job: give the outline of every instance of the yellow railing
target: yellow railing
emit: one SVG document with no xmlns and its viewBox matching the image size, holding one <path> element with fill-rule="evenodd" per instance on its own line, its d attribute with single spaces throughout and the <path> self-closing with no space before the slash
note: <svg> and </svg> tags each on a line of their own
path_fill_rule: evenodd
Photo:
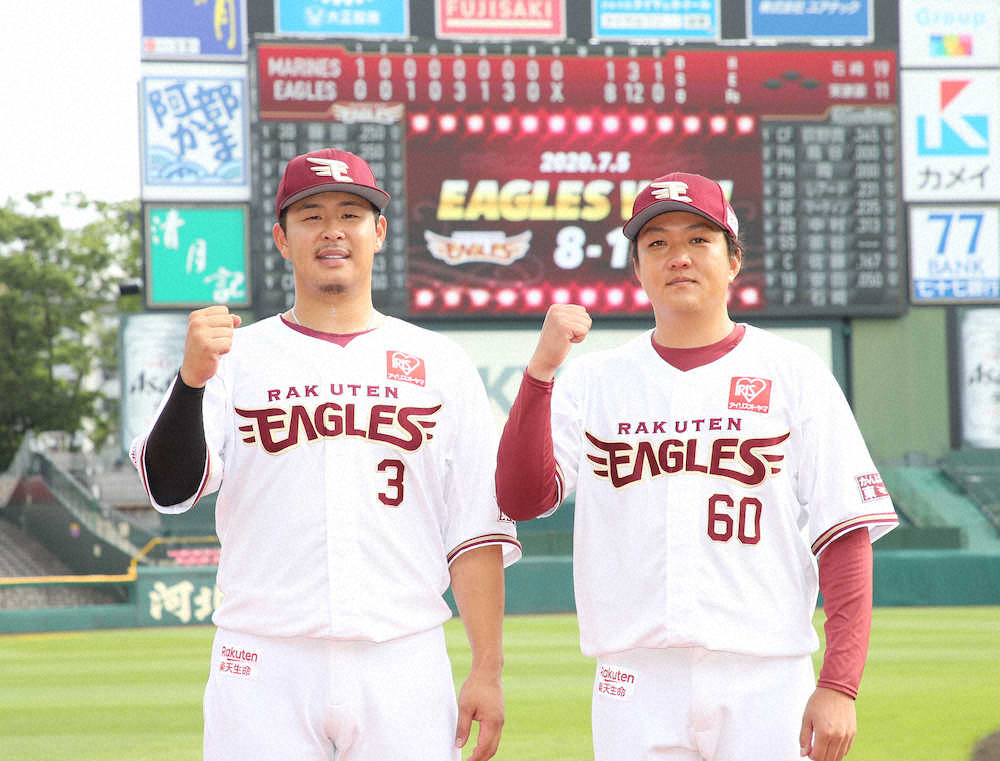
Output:
<svg viewBox="0 0 1000 761">
<path fill-rule="evenodd" d="M 218 538 L 214 536 L 201 537 L 153 537 L 142 549 L 139 553 L 131 558 L 128 569 L 124 574 L 94 574 L 62 575 L 23 577 L 0 577 L 0 587 L 11 586 L 40 586 L 52 584 L 79 584 L 126 583 L 135 581 L 138 576 L 137 568 L 140 561 L 159 544 L 208 543 L 218 543 Z"/>
</svg>

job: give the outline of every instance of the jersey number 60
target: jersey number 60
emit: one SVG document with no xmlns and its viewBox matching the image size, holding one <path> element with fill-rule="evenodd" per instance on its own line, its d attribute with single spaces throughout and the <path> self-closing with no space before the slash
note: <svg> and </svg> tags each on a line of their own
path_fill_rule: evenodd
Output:
<svg viewBox="0 0 1000 761">
<path fill-rule="evenodd" d="M 735 527 L 737 539 L 742 543 L 750 545 L 757 544 L 760 540 L 760 527 L 762 503 L 754 497 L 744 497 L 739 500 L 738 514 L 733 514 L 736 508 L 733 498 L 726 494 L 715 494 L 710 497 L 708 503 L 708 534 L 711 539 L 721 542 L 729 541 L 733 536 Z"/>
</svg>

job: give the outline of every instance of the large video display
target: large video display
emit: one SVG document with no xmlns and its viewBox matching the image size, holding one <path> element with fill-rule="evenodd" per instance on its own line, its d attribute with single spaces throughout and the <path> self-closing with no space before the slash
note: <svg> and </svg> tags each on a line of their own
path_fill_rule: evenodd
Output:
<svg viewBox="0 0 1000 761">
<path fill-rule="evenodd" d="M 274 194 L 286 160 L 308 149 L 335 146 L 363 155 L 391 196 L 388 245 L 377 261 L 374 286 L 377 307 L 392 314 L 414 317 L 505 317 L 542 314 L 552 302 L 582 303 L 597 315 L 632 316 L 649 309 L 633 275 L 622 227 L 643 184 L 671 170 L 710 175 L 729 190 L 746 248 L 743 270 L 731 292 L 733 314 L 778 317 L 900 314 L 905 307 L 906 289 L 900 212 L 896 54 L 892 51 L 852 48 L 784 51 L 607 45 L 457 45 L 333 41 L 320 44 L 269 42 L 254 47 L 257 117 L 254 127 L 254 304 L 262 314 L 282 310 L 293 300 L 290 270 L 270 243 Z"/>
</svg>

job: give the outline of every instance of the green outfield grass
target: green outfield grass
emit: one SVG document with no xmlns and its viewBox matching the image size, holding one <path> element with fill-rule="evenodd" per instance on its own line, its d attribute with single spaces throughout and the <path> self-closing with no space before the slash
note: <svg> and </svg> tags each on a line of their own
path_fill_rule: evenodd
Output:
<svg viewBox="0 0 1000 761">
<path fill-rule="evenodd" d="M 0 758 L 4 761 L 195 761 L 201 758 L 201 699 L 213 629 L 200 627 L 0 636 Z M 1000 728 L 1000 608 L 876 608 L 869 660 L 858 704 L 859 736 L 849 757 L 853 761 L 966 761 L 976 740 Z M 565 615 L 508 617 L 505 624 L 507 721 L 498 761 L 573 761 L 591 759 L 589 711 L 594 662 L 579 655 L 575 617 Z M 460 621 L 451 621 L 446 628 L 457 677 L 463 676 L 469 660 Z"/>
</svg>

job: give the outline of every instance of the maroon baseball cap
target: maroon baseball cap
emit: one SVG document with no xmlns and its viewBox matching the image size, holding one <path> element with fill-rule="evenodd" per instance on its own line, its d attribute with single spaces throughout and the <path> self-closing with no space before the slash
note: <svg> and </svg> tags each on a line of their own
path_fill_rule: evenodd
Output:
<svg viewBox="0 0 1000 761">
<path fill-rule="evenodd" d="M 635 240 L 643 226 L 652 218 L 665 212 L 684 211 L 702 216 L 725 230 L 734 238 L 738 237 L 738 220 L 721 187 L 717 182 L 698 174 L 679 172 L 673 172 L 657 178 L 639 193 L 633 205 L 633 214 L 624 227 L 623 232 L 628 239 Z"/>
<path fill-rule="evenodd" d="M 381 211 L 387 206 L 391 197 L 378 187 L 372 170 L 363 159 L 350 152 L 328 148 L 296 156 L 288 162 L 277 191 L 276 212 L 279 217 L 285 208 L 297 201 L 314 194 L 331 191 L 348 192 L 365 198 Z"/>
</svg>

